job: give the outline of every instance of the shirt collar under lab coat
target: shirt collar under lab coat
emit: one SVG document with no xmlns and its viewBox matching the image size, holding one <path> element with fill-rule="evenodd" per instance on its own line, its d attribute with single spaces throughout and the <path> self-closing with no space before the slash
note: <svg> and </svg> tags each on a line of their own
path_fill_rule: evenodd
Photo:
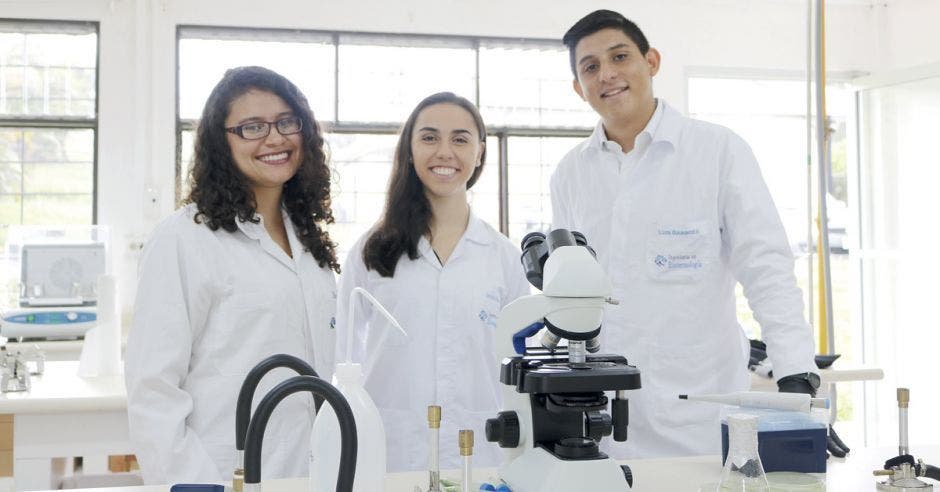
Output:
<svg viewBox="0 0 940 492">
<path fill-rule="evenodd" d="M 638 134 L 635 140 L 635 148 L 647 148 L 659 143 L 666 143 L 676 148 L 681 130 L 681 122 L 682 116 L 662 99 L 656 99 L 657 103 L 656 108 L 645 128 Z M 607 151 L 620 150 L 619 145 L 612 141 L 608 140 L 602 121 L 599 121 L 594 130 L 582 149 L 582 153 L 590 151 L 602 152 Z"/>
</svg>

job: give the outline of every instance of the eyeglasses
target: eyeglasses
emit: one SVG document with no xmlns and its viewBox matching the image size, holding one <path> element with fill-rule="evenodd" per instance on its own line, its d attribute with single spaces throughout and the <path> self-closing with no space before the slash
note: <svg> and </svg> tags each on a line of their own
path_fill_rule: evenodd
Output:
<svg viewBox="0 0 940 492">
<path fill-rule="evenodd" d="M 284 136 L 299 133 L 302 129 L 302 119 L 296 116 L 292 116 L 272 122 L 259 121 L 247 123 L 233 127 L 225 128 L 226 131 L 237 135 L 246 140 L 255 140 L 267 137 L 270 133 L 273 124 L 279 133 Z"/>
</svg>

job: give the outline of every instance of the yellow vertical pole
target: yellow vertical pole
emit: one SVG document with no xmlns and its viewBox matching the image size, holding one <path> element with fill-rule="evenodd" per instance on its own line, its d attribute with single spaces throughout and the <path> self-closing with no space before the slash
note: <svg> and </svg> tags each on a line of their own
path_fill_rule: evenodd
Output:
<svg viewBox="0 0 940 492">
<path fill-rule="evenodd" d="M 820 353 L 834 353 L 832 306 L 827 215 L 827 208 L 829 156 L 831 138 L 825 104 L 826 85 L 825 64 L 825 0 L 817 0 L 817 6 L 817 112 L 816 119 L 817 123 L 818 177 L 817 229 L 818 233 L 817 248 L 818 284 L 818 332 Z"/>
</svg>

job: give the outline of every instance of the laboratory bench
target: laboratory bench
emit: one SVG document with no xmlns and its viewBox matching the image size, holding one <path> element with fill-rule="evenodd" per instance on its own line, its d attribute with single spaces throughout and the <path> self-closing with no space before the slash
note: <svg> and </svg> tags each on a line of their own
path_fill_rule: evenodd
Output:
<svg viewBox="0 0 940 492">
<path fill-rule="evenodd" d="M 83 469 L 85 473 L 103 473 L 107 471 L 108 456 L 132 454 L 128 431 L 126 407 L 126 394 L 123 375 L 83 378 L 77 375 L 78 361 L 46 361 L 44 375 L 31 377 L 31 389 L 27 392 L 0 393 L 0 447 L 0 476 L 15 476 L 15 490 L 37 490 L 55 488 L 69 466 L 66 458 L 83 457 Z"/>
<path fill-rule="evenodd" d="M 66 458 L 83 456 L 84 473 L 106 473 L 108 469 L 108 456 L 132 454 L 128 431 L 125 389 L 123 375 L 83 378 L 77 375 L 78 361 L 48 361 L 43 376 L 33 376 L 31 392 L 0 393 L 0 477 L 12 475 L 16 477 L 15 490 L 43 490 L 56 488 L 63 476 L 68 475 Z M 661 471 L 668 476 L 676 477 L 675 467 L 685 468 L 706 478 L 721 471 L 712 469 L 715 460 L 698 457 L 679 460 L 645 460 L 638 464 L 644 475 L 652 477 Z M 881 379 L 881 369 L 828 369 L 820 372 L 823 383 Z M 404 490 L 399 485 L 413 479 L 402 476 L 389 476 L 389 490 Z M 293 491 L 289 482 L 284 482 L 285 491 Z M 145 487 L 133 492 L 149 492 Z"/>
<path fill-rule="evenodd" d="M 704 484 L 714 484 L 719 481 L 722 467 L 719 455 L 689 457 L 633 460 L 623 461 L 632 468 L 634 479 L 634 487 L 630 492 L 697 492 Z M 845 459 L 829 458 L 827 474 L 817 476 L 825 478 L 826 491 L 875 491 L 875 478 L 871 471 L 881 468 L 885 459 L 897 452 L 896 448 L 856 449 Z M 416 486 L 427 487 L 427 472 L 389 473 L 386 479 L 386 492 L 414 492 Z M 266 492 L 309 492 L 307 478 L 262 480 L 262 489 Z M 93 492 L 167 492 L 169 485 L 118 487 L 95 489 L 75 489 Z M 474 481 L 495 481 L 496 469 L 488 468 L 474 470 Z M 929 460 L 940 461 L 940 446 L 924 448 L 929 454 L 922 455 Z M 459 471 L 444 471 L 442 478 L 459 478 Z"/>
<path fill-rule="evenodd" d="M 78 361 L 80 356 L 83 344 L 83 340 L 79 339 L 71 339 L 69 340 L 52 340 L 30 341 L 19 342 L 12 340 L 8 340 L 5 345 L 9 351 L 17 351 L 37 349 L 42 352 L 46 361 Z"/>
</svg>

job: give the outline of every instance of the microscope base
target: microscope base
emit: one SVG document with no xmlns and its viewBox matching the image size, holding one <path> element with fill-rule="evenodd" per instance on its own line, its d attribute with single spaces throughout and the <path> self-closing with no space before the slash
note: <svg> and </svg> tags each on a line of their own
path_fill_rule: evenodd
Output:
<svg viewBox="0 0 940 492">
<path fill-rule="evenodd" d="M 630 490 L 622 468 L 611 458 L 594 460 L 572 461 L 560 460 L 540 447 L 530 449 L 500 469 L 500 478 L 515 492 L 568 492 L 580 490 L 591 490 L 615 492 Z"/>
</svg>

